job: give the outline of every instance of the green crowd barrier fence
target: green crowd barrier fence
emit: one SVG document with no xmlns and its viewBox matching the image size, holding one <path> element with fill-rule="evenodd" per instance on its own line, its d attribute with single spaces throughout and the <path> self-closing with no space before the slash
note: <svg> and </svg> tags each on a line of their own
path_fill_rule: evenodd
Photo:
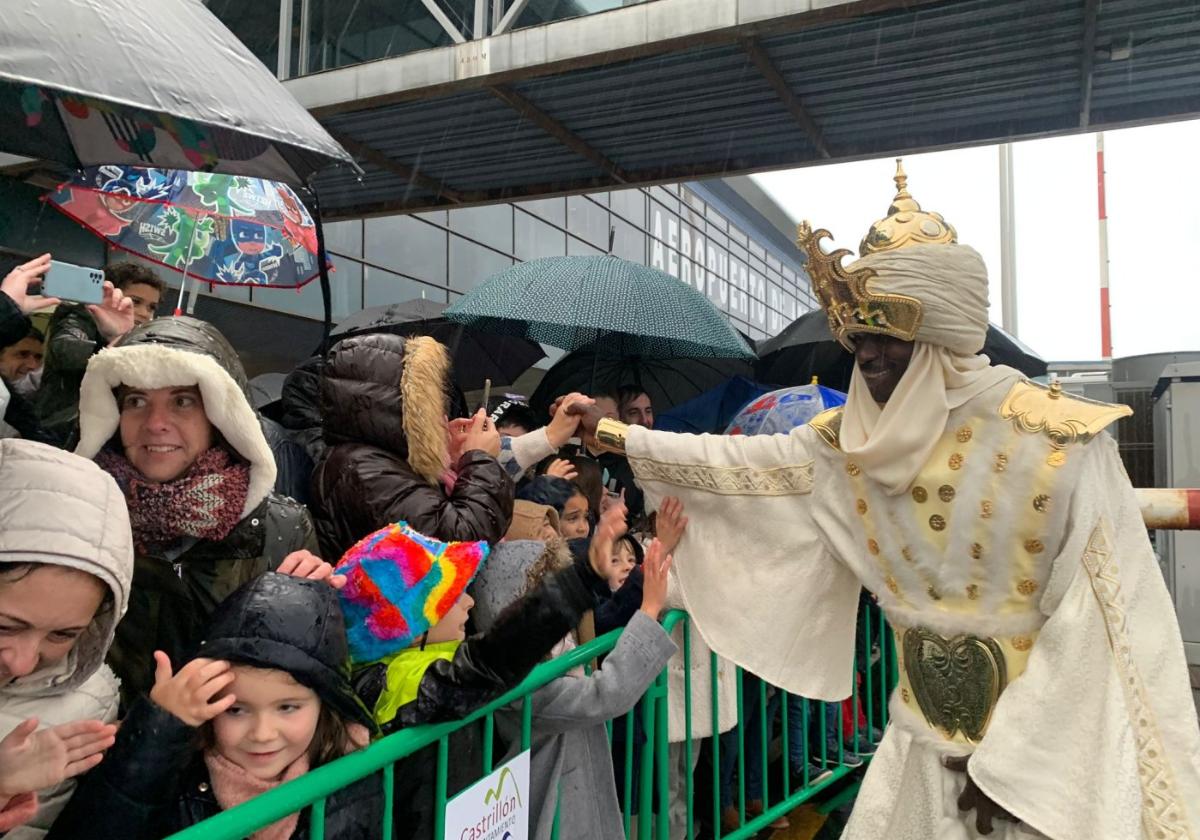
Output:
<svg viewBox="0 0 1200 840">
<path fill-rule="evenodd" d="M 711 811 L 697 801 L 695 762 L 702 739 L 686 737 L 673 757 L 669 734 L 670 714 L 669 669 L 663 670 L 635 707 L 623 716 L 624 763 L 616 769 L 626 837 L 643 840 L 712 837 L 716 840 L 743 840 L 754 836 L 782 816 L 834 786 L 842 787 L 841 800 L 849 798 L 841 781 L 864 766 L 887 723 L 887 700 L 897 680 L 899 664 L 892 633 L 878 607 L 864 602 L 859 615 L 853 696 L 836 705 L 790 695 L 732 667 L 737 693 L 737 725 L 711 742 Z M 437 744 L 434 839 L 442 840 L 446 802 L 455 793 L 448 790 L 451 735 L 470 726 L 482 726 L 482 759 L 477 779 L 493 771 L 497 757 L 496 714 L 520 711 L 520 750 L 529 749 L 536 727 L 531 696 L 540 688 L 612 651 L 622 631 L 616 630 L 536 667 L 520 685 L 460 720 L 411 728 L 391 735 L 242 804 L 170 836 L 169 840 L 239 840 L 290 814 L 307 809 L 311 840 L 325 840 L 325 801 L 332 793 L 370 776 L 378 774 L 384 805 L 379 838 L 390 840 L 398 833 L 393 820 L 395 763 L 428 746 Z M 687 613 L 672 610 L 663 618 L 663 627 L 682 641 L 684 733 L 694 733 L 692 667 L 693 630 Z M 720 659 L 709 653 L 711 732 L 720 731 Z M 746 785 L 752 775 L 761 782 L 761 813 L 751 813 L 748 807 L 756 798 Z M 770 783 L 771 755 L 778 755 L 777 784 Z M 736 808 L 736 827 L 722 828 L 729 820 L 728 808 Z M 722 787 L 733 804 L 722 808 Z M 608 721 L 610 745 L 618 727 Z M 748 697 L 743 688 L 747 680 L 754 680 Z M 812 744 L 812 731 L 818 732 L 819 744 Z M 558 839 L 558 817 L 551 838 Z"/>
</svg>

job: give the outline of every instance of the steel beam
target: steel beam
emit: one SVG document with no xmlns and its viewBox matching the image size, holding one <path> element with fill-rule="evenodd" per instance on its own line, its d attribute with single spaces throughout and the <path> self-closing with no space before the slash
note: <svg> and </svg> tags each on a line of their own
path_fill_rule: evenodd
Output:
<svg viewBox="0 0 1200 840">
<path fill-rule="evenodd" d="M 424 5 L 431 15 L 456 44 L 462 44 L 466 42 L 466 39 L 449 18 L 437 3 L 437 0 L 422 0 L 422 4 Z"/>
<path fill-rule="evenodd" d="M 1079 124 L 1080 128 L 1086 128 L 1090 125 L 1093 85 L 1093 73 L 1095 56 L 1097 23 L 1099 0 L 1085 0 L 1080 60 L 1080 83 Z"/>
<path fill-rule="evenodd" d="M 443 182 L 421 173 L 416 169 L 393 159 L 375 148 L 341 133 L 329 130 L 330 135 L 349 152 L 383 169 L 399 176 L 413 185 L 437 194 L 453 204 L 462 204 L 473 199 L 447 186 Z"/>
<path fill-rule="evenodd" d="M 741 46 L 763 77 L 774 90 L 784 106 L 798 123 L 812 145 L 823 158 L 828 159 L 832 157 L 824 138 L 822 130 L 806 109 L 800 99 L 793 91 L 757 39 L 749 38 L 741 40 Z"/>
<path fill-rule="evenodd" d="M 292 19 L 293 15 L 293 0 L 281 0 L 280 7 L 276 73 L 278 79 L 285 80 L 291 76 Z M 301 33 L 301 37 L 306 37 L 306 33 Z"/>
<path fill-rule="evenodd" d="M 621 167 L 520 94 L 506 86 L 494 86 L 489 88 L 490 92 L 573 151 L 596 165 L 606 174 L 619 183 L 628 183 L 630 179 L 628 175 Z"/>
<path fill-rule="evenodd" d="M 512 4 L 496 24 L 492 33 L 493 36 L 504 34 L 510 29 L 515 22 L 517 18 L 524 10 L 528 6 L 529 0 L 512 0 Z"/>
</svg>

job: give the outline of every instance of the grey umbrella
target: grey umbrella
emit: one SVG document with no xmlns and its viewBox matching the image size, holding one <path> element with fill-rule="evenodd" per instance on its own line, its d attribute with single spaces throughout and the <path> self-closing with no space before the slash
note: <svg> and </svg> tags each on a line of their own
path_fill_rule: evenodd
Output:
<svg viewBox="0 0 1200 840">
<path fill-rule="evenodd" d="M 353 165 L 353 160 L 242 43 L 198 0 L 24 0 L 5 4 L 0 43 L 0 151 L 61 163 L 73 168 L 92 165 L 119 164 L 220 172 L 302 184 L 316 171 L 336 161 Z"/>
</svg>

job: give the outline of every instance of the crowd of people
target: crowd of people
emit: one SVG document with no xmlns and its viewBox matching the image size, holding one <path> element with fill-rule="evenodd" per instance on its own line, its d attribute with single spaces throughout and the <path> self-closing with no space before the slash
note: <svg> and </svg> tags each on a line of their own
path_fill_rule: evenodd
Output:
<svg viewBox="0 0 1200 840">
<path fill-rule="evenodd" d="M 47 254 L 16 267 L 0 284 L 0 369 L 5 425 L 0 447 L 0 734 L 0 829 L 13 838 L 157 838 L 170 834 L 404 727 L 460 718 L 517 684 L 536 664 L 619 627 L 620 641 L 591 674 L 574 670 L 533 695 L 532 837 L 549 838 L 558 811 L 561 837 L 621 838 L 622 755 L 612 756 L 605 724 L 629 712 L 663 668 L 707 674 L 707 652 L 686 663 L 657 619 L 679 597 L 669 569 L 688 520 L 677 503 L 648 518 L 626 459 L 603 450 L 580 425 L 586 412 L 653 426 L 653 409 L 645 393 L 566 394 L 544 419 L 517 397 L 470 413 L 456 384 L 449 351 L 432 338 L 369 333 L 344 340 L 288 377 L 282 424 L 255 411 L 239 355 L 213 325 L 187 316 L 155 318 L 164 283 L 151 269 L 120 262 L 106 268 L 103 302 L 87 307 L 34 294 L 50 260 Z M 394 837 L 432 838 L 436 755 L 432 746 L 397 764 Z M 364 781 L 336 793 L 326 805 L 326 837 L 377 837 L 384 809 L 378 782 Z M 449 793 L 476 780 L 483 746 L 478 731 L 456 732 Z M 516 752 L 520 742 L 521 714 L 499 716 L 496 745 Z M 295 814 L 254 835 L 263 838 L 307 837 L 306 823 Z M 730 679 L 722 676 L 724 731 L 737 720 Z M 28 316 L 54 306 L 46 333 L 33 327 Z"/>
<path fill-rule="evenodd" d="M 376 333 L 347 337 L 288 376 L 277 423 L 255 412 L 238 354 L 212 325 L 189 317 L 151 318 L 160 283 L 139 268 L 110 265 L 101 304 L 59 307 L 44 338 L 27 316 L 56 302 L 31 293 L 50 255 L 21 264 L 0 282 L 0 378 L 6 437 L 0 440 L 0 807 L 0 828 L 13 838 L 157 838 L 190 826 L 403 728 L 463 718 L 518 684 L 536 665 L 620 627 L 620 641 L 594 670 L 569 672 L 536 690 L 525 707 L 498 711 L 493 729 L 462 725 L 450 737 L 448 767 L 433 744 L 395 764 L 392 836 L 431 839 L 438 792 L 451 795 L 478 779 L 484 756 L 515 754 L 530 735 L 532 837 L 621 839 L 646 749 L 669 792 L 653 804 L 682 838 L 701 775 L 711 779 L 716 833 L 767 812 L 766 760 L 776 732 L 796 789 L 877 745 L 845 828 L 844 840 L 1047 840 L 1187 838 L 1200 823 L 1200 738 L 1180 632 L 1135 496 L 1108 428 L 1130 409 L 1073 397 L 982 356 L 989 321 L 986 267 L 941 215 L 920 209 L 899 170 L 890 213 L 872 226 L 850 266 L 819 244 L 829 233 L 801 226 L 799 244 L 833 335 L 855 359 L 847 402 L 782 435 L 684 435 L 655 431 L 653 401 L 639 390 L 561 396 L 542 418 L 515 398 L 472 411 L 456 384 L 450 351 L 430 337 Z M 324 810 L 326 837 L 377 837 L 388 810 L 379 779 L 365 778 L 333 793 Z M 668 684 L 666 757 L 627 713 L 664 669 Z M 879 643 L 878 679 L 897 682 L 889 698 L 856 687 L 873 666 L 876 635 L 856 619 L 873 600 L 896 641 Z M 263 840 L 308 837 L 308 822 L 295 813 L 254 833 Z M 666 608 L 687 608 L 691 645 L 658 622 Z M 697 774 L 698 739 L 708 739 L 712 773 Z M 890 724 L 882 734 L 865 725 L 862 706 Z"/>
</svg>

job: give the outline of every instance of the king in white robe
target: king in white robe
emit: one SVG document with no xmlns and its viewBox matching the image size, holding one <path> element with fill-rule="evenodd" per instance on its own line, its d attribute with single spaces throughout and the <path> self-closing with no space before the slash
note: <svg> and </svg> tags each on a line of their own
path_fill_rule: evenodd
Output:
<svg viewBox="0 0 1200 840">
<path fill-rule="evenodd" d="M 1006 369 L 991 386 L 952 412 L 928 459 L 906 493 L 888 495 L 841 448 L 838 410 L 786 435 L 753 438 L 677 435 L 629 428 L 625 451 L 652 510 L 669 494 L 683 500 L 690 520 L 675 563 L 687 608 L 711 649 L 780 687 L 805 697 L 834 701 L 850 696 L 859 586 L 874 593 L 896 634 L 901 680 L 890 701 L 891 723 L 866 775 L 845 837 L 855 840 L 954 840 L 977 837 L 973 819 L 956 808 L 966 777 L 941 765 L 944 754 L 971 755 L 969 773 L 981 791 L 1021 821 L 997 823 L 993 837 L 1065 840 L 1200 838 L 1200 738 L 1175 614 L 1114 441 L 1100 429 L 1123 412 L 1049 391 Z M 949 685 L 930 678 L 948 663 L 952 666 Z M 946 691 L 964 699 L 957 709 Z"/>
</svg>

